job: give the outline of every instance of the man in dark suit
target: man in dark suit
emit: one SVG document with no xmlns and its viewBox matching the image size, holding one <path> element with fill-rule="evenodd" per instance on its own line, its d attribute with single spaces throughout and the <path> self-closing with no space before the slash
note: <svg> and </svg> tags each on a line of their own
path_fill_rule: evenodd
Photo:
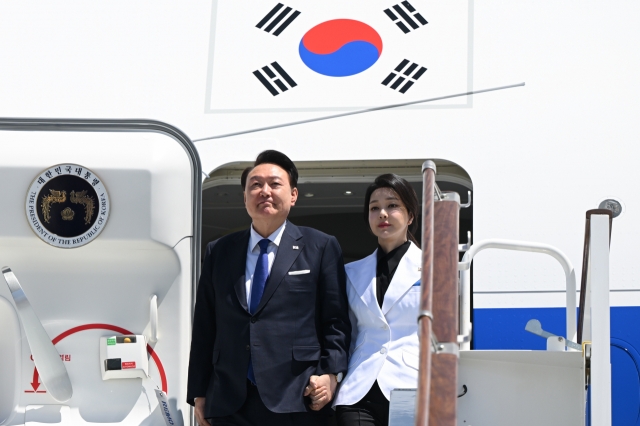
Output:
<svg viewBox="0 0 640 426">
<path fill-rule="evenodd" d="M 348 314 L 345 273 L 340 246 L 335 238 L 310 228 L 298 227 L 287 221 L 288 213 L 297 200 L 297 169 L 287 156 L 277 151 L 264 151 L 242 175 L 245 205 L 252 220 L 252 228 L 222 237 L 208 245 L 197 292 L 189 368 L 187 401 L 195 407 L 196 418 L 200 425 L 323 425 L 338 383 L 347 369 L 351 330 Z"/>
</svg>

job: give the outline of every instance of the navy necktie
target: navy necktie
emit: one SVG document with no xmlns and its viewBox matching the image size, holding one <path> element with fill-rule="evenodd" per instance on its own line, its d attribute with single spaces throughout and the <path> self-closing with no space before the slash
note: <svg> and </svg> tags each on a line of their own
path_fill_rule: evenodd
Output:
<svg viewBox="0 0 640 426">
<path fill-rule="evenodd" d="M 256 311 L 263 294 L 268 277 L 268 255 L 267 250 L 270 240 L 268 239 L 263 239 L 257 243 L 259 244 L 260 250 L 252 280 L 249 313 L 253 315 Z M 247 378 L 254 384 L 256 384 L 252 363 L 250 359 L 249 364 Z"/>
<path fill-rule="evenodd" d="M 249 313 L 254 314 L 256 311 L 263 294 L 268 275 L 268 255 L 267 250 L 270 240 L 268 239 L 263 239 L 257 243 L 260 247 L 260 251 L 252 279 Z"/>
</svg>

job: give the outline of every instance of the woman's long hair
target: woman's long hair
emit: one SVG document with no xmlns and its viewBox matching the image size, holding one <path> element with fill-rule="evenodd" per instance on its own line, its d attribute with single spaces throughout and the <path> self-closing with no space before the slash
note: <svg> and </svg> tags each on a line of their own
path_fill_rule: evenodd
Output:
<svg viewBox="0 0 640 426">
<path fill-rule="evenodd" d="M 421 246 L 413 234 L 417 229 L 418 225 L 419 202 L 415 191 L 408 181 L 398 175 L 390 173 L 391 174 L 383 174 L 377 177 L 374 182 L 367 189 L 364 199 L 364 218 L 367 228 L 371 231 L 369 223 L 369 204 L 372 193 L 379 188 L 390 188 L 397 194 L 407 210 L 408 214 L 412 221 L 407 230 L 407 239 L 411 241 L 419 247 Z"/>
</svg>

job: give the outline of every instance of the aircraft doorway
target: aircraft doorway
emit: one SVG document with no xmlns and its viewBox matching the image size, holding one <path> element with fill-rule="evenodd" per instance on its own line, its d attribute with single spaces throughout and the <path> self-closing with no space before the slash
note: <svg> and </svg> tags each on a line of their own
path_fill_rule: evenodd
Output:
<svg viewBox="0 0 640 426">
<path fill-rule="evenodd" d="M 296 162 L 299 172 L 298 188 L 299 197 L 289 216 L 290 221 L 296 225 L 313 227 L 337 238 L 343 250 L 345 263 L 360 259 L 371 253 L 377 246 L 377 240 L 368 230 L 363 218 L 364 196 L 367 187 L 380 174 L 392 172 L 404 177 L 411 183 L 422 203 L 422 183 L 421 166 L 424 160 L 377 160 L 369 161 Z M 243 169 L 252 163 L 239 162 L 225 165 L 213 171 L 203 185 L 202 254 L 207 243 L 230 233 L 249 228 L 251 221 L 244 207 L 240 177 Z M 466 171 L 456 164 L 442 160 L 437 160 L 437 183 L 441 190 L 459 192 L 463 203 L 467 202 L 467 192 L 472 190 L 472 182 Z M 473 206 L 460 211 L 460 243 L 467 243 L 467 231 L 472 231 Z M 422 231 L 418 228 L 416 238 L 420 241 Z"/>
</svg>

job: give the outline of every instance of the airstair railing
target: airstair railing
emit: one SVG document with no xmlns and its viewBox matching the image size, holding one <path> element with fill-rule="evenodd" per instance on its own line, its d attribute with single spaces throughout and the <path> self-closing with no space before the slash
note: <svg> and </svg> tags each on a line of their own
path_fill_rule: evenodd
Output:
<svg viewBox="0 0 640 426">
<path fill-rule="evenodd" d="M 456 426 L 457 378 L 459 349 L 458 342 L 458 258 L 460 196 L 454 192 L 441 192 L 435 183 L 436 166 L 432 161 L 426 161 L 423 165 L 423 232 L 422 245 L 423 253 L 420 312 L 418 317 L 420 342 L 420 364 L 418 388 L 416 399 L 416 409 L 415 424 L 421 426 L 431 425 L 448 426 Z"/>
<path fill-rule="evenodd" d="M 574 268 L 566 255 L 558 249 L 550 245 L 523 241 L 493 239 L 481 241 L 472 245 L 465 254 L 460 264 L 461 296 L 461 334 L 465 339 L 460 348 L 464 350 L 470 350 L 470 345 L 471 323 L 470 319 L 471 307 L 470 265 L 475 255 L 486 249 L 498 249 L 542 253 L 551 256 L 560 263 L 565 273 L 566 293 L 566 339 L 574 342 L 576 331 L 576 281 Z"/>
<path fill-rule="evenodd" d="M 423 177 L 422 233 L 422 263 L 420 309 L 418 317 L 418 331 L 420 339 L 419 372 L 416 405 L 415 426 L 427 426 L 429 421 L 429 410 L 431 379 L 432 342 L 432 326 L 433 316 L 431 312 L 432 306 L 434 242 L 434 199 L 436 166 L 433 161 L 428 160 L 423 163 L 422 169 Z"/>
<path fill-rule="evenodd" d="M 429 424 L 440 426 L 456 426 L 457 383 L 459 346 L 458 341 L 458 299 L 458 259 L 460 195 L 454 192 L 442 192 L 442 198 L 434 203 L 434 230 L 433 273 L 433 301 L 432 312 L 434 320 L 432 326 L 432 334 L 436 346 L 431 365 L 431 386 L 429 416 Z"/>
<path fill-rule="evenodd" d="M 459 349 L 470 349 L 471 324 L 470 319 L 471 292 L 470 285 L 470 265 L 475 255 L 487 248 L 548 254 L 559 262 L 565 274 L 566 296 L 566 341 L 575 341 L 579 332 L 579 342 L 587 344 L 587 349 L 583 348 L 585 359 L 591 363 L 591 397 L 598 396 L 599 404 L 591 404 L 591 418 L 601 420 L 596 424 L 611 425 L 611 378 L 609 348 L 609 247 L 611 235 L 612 213 L 608 210 L 600 209 L 587 212 L 580 300 L 579 323 L 576 319 L 577 304 L 575 271 L 570 261 L 562 251 L 550 245 L 530 242 L 497 239 L 478 242 L 468 249 L 460 262 L 458 262 L 459 220 L 460 196 L 455 193 L 441 192 L 435 183 L 436 167 L 432 160 L 423 163 L 422 250 L 422 267 L 420 309 L 418 317 L 418 331 L 420 339 L 420 365 L 416 398 L 415 426 L 435 425 L 442 426 L 456 425 L 457 378 Z"/>
</svg>

